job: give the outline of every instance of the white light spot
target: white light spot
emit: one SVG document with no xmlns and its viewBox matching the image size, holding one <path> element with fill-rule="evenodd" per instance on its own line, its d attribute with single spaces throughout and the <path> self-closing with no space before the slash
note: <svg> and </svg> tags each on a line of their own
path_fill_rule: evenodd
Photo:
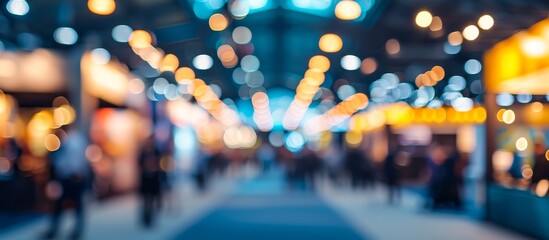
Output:
<svg viewBox="0 0 549 240">
<path fill-rule="evenodd" d="M 111 34 L 114 40 L 118 42 L 124 43 L 128 42 L 130 36 L 133 30 L 132 28 L 126 25 L 117 25 L 119 26 L 115 26 L 112 30 L 112 34 Z"/>
<path fill-rule="evenodd" d="M 213 65 L 213 60 L 209 55 L 203 54 L 195 57 L 192 62 L 193 62 L 193 66 L 197 69 L 202 70 L 206 70 L 210 69 Z"/>
<path fill-rule="evenodd" d="M 101 65 L 107 64 L 110 60 L 111 56 L 110 54 L 106 49 L 102 48 L 96 48 L 91 51 L 91 59 L 93 63 Z"/>
<path fill-rule="evenodd" d="M 68 45 L 72 45 L 76 43 L 78 39 L 78 35 L 76 31 L 73 29 L 69 27 L 59 27 L 61 28 L 57 28 L 54 32 L 54 40 L 59 43 L 61 44 Z"/>
<path fill-rule="evenodd" d="M 11 0 L 7 2 L 6 8 L 10 14 L 21 16 L 26 15 L 29 11 L 30 10 L 29 5 L 25 0 Z"/>
<path fill-rule="evenodd" d="M 351 55 L 347 55 L 343 57 L 342 57 L 340 62 L 343 69 L 347 70 L 352 71 L 359 69 L 361 65 L 361 60 L 357 56 Z"/>
</svg>

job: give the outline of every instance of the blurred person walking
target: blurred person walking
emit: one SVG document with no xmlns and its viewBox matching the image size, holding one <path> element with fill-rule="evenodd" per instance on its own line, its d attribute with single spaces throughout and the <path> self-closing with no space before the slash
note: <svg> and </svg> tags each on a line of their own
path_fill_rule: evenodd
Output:
<svg viewBox="0 0 549 240">
<path fill-rule="evenodd" d="M 534 151 L 535 155 L 534 158 L 533 174 L 531 180 L 531 186 L 533 187 L 538 184 L 541 180 L 548 179 L 549 179 L 549 161 L 547 158 L 545 149 L 544 144 L 540 142 L 536 142 L 534 146 Z"/>
<path fill-rule="evenodd" d="M 153 223 L 154 214 L 154 208 L 159 206 L 161 199 L 161 192 L 163 173 L 160 167 L 160 159 L 161 155 L 160 152 L 156 146 L 154 135 L 152 135 L 145 140 L 139 159 L 140 173 L 140 184 L 139 189 L 142 199 L 142 215 L 141 220 L 144 227 L 151 227 Z"/>
<path fill-rule="evenodd" d="M 82 133 L 73 126 L 68 129 L 67 134 L 61 138 L 61 144 L 59 149 L 51 154 L 51 173 L 50 171 L 51 180 L 47 186 L 47 193 L 50 198 L 54 199 L 54 209 L 49 230 L 45 235 L 43 239 L 51 239 L 57 236 L 60 220 L 65 201 L 71 202 L 75 209 L 76 219 L 76 224 L 70 238 L 74 240 L 81 238 L 84 229 L 85 221 L 83 196 L 91 175 L 91 168 L 85 157 L 85 150 L 87 146 L 87 141 Z"/>
<path fill-rule="evenodd" d="M 353 188 L 364 187 L 373 185 L 374 178 L 374 174 L 373 167 L 371 162 L 364 154 L 360 149 L 354 148 L 350 148 L 347 153 L 345 157 L 345 164 L 347 171 L 350 175 L 351 179 L 351 185 Z"/>
<path fill-rule="evenodd" d="M 389 204 L 393 204 L 397 202 L 400 197 L 400 176 L 398 167 L 397 162 L 397 156 L 398 152 L 396 151 L 396 147 L 390 147 L 389 151 L 385 160 L 383 164 L 383 169 L 385 184 L 387 185 L 388 195 L 388 200 Z"/>
</svg>

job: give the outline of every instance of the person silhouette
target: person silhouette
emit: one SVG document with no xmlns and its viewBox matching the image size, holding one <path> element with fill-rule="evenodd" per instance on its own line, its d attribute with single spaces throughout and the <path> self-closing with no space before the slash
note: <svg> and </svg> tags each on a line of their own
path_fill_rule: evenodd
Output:
<svg viewBox="0 0 549 240">
<path fill-rule="evenodd" d="M 87 141 L 83 134 L 73 126 L 69 127 L 65 136 L 62 136 L 60 148 L 51 154 L 50 158 L 51 162 L 51 171 L 50 173 L 51 179 L 47 186 L 47 191 L 54 200 L 54 209 L 51 220 L 49 229 L 43 239 L 53 239 L 57 234 L 64 203 L 68 201 L 74 205 L 76 216 L 76 223 L 70 239 L 80 239 L 84 229 L 85 220 L 84 215 L 84 205 L 83 198 L 86 186 L 91 175 L 91 168 L 86 159 L 85 154 L 85 150 L 87 146 Z"/>
</svg>

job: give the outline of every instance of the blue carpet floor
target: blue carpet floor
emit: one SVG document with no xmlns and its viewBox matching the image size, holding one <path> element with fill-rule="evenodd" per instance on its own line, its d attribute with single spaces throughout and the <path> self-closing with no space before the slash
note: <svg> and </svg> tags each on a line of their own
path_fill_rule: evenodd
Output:
<svg viewBox="0 0 549 240">
<path fill-rule="evenodd" d="M 213 239 L 236 239 L 240 240 L 255 239 L 269 240 L 310 239 L 320 240 L 329 239 L 363 239 L 345 220 L 312 193 L 288 193 L 281 190 L 283 184 L 276 184 L 270 179 L 258 179 L 242 184 L 235 194 L 227 199 L 218 207 L 185 231 L 174 237 L 174 240 Z"/>
</svg>

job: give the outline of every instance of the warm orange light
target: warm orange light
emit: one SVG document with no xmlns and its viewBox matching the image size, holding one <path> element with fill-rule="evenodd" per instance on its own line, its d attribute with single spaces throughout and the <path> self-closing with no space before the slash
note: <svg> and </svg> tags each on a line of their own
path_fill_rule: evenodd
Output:
<svg viewBox="0 0 549 240">
<path fill-rule="evenodd" d="M 502 109 L 498 110 L 498 111 L 496 115 L 496 117 L 499 122 L 503 122 L 503 115 L 506 110 L 507 109 Z"/>
<path fill-rule="evenodd" d="M 116 4 L 114 0 L 89 0 L 88 3 L 88 7 L 91 12 L 100 15 L 108 15 L 112 14 L 115 10 L 116 8 Z"/>
<path fill-rule="evenodd" d="M 448 43 L 453 46 L 457 46 L 462 44 L 463 40 L 463 36 L 462 36 L 461 32 L 457 31 L 454 31 L 448 35 Z"/>
<path fill-rule="evenodd" d="M 532 111 L 537 113 L 542 112 L 544 107 L 542 103 L 538 102 L 534 102 L 530 104 L 530 106 L 532 110 Z"/>
<path fill-rule="evenodd" d="M 226 29 L 228 27 L 229 23 L 227 19 L 224 15 L 218 13 L 212 15 L 209 20 L 209 24 L 210 28 L 214 31 L 222 31 Z"/>
<path fill-rule="evenodd" d="M 335 11 L 335 16 L 340 19 L 343 20 L 354 20 L 360 17 L 362 13 L 361 7 L 358 3 L 351 0 L 344 0 L 339 2 L 336 6 Z"/>
<path fill-rule="evenodd" d="M 437 16 L 435 16 L 435 18 L 434 16 L 430 25 L 429 24 L 429 29 L 434 32 L 442 30 L 443 26 L 443 24 L 441 18 Z"/>
<path fill-rule="evenodd" d="M 152 37 L 147 31 L 141 30 L 136 30 L 134 31 L 133 31 L 129 38 L 128 44 L 129 42 L 129 44 L 132 48 L 141 49 L 151 46 L 152 42 Z"/>
<path fill-rule="evenodd" d="M 388 54 L 393 55 L 397 55 L 400 51 L 400 44 L 398 40 L 394 39 L 389 39 L 386 43 L 386 50 Z"/>
<path fill-rule="evenodd" d="M 333 53 L 337 52 L 341 50 L 343 46 L 343 43 L 342 38 L 335 34 L 325 34 L 320 38 L 319 42 L 319 46 L 321 50 L 327 53 Z"/>
<path fill-rule="evenodd" d="M 326 72 L 329 70 L 330 66 L 330 61 L 327 57 L 320 55 L 316 55 L 311 58 L 309 62 L 309 68 L 314 69 L 320 70 L 322 72 Z"/>
<path fill-rule="evenodd" d="M 45 138 L 44 140 L 44 144 L 46 149 L 51 152 L 58 150 L 60 148 L 60 144 L 61 144 L 59 139 L 56 135 L 52 134 L 48 134 Z"/>
<path fill-rule="evenodd" d="M 176 55 L 170 54 L 168 54 L 164 56 L 165 57 L 161 60 L 160 69 L 159 67 L 160 72 L 174 72 L 179 66 L 179 60 Z"/>
<path fill-rule="evenodd" d="M 306 71 L 304 77 L 305 79 L 309 78 L 314 80 L 316 84 L 316 85 L 320 85 L 324 82 L 325 78 L 325 76 L 320 70 L 316 69 L 310 69 Z"/>
<path fill-rule="evenodd" d="M 377 62 L 374 58 L 370 57 L 371 58 L 367 58 L 362 61 L 361 67 L 360 69 L 363 74 L 367 74 L 365 75 L 371 74 L 377 70 Z"/>
<path fill-rule="evenodd" d="M 434 74 L 435 77 L 436 75 L 436 80 L 438 81 L 442 80 L 445 76 L 445 70 L 440 66 L 435 66 L 431 69 L 431 72 L 435 73 Z"/>
<path fill-rule="evenodd" d="M 194 71 L 190 68 L 186 67 L 181 67 L 175 71 L 175 78 L 178 83 L 186 83 L 195 79 L 195 75 Z"/>
</svg>

